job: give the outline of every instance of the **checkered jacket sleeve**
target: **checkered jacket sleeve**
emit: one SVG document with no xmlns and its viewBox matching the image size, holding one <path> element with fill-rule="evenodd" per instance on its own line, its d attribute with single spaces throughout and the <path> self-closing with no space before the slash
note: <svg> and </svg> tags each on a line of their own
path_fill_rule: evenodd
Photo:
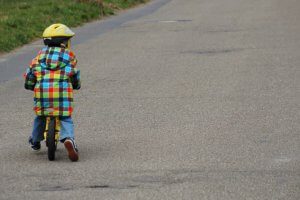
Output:
<svg viewBox="0 0 300 200">
<path fill-rule="evenodd" d="M 78 90 L 81 88 L 80 72 L 81 71 L 76 68 L 77 62 L 77 60 L 74 54 L 71 52 L 73 58 L 70 63 L 71 65 L 72 72 L 70 74 L 70 78 L 73 89 Z"/>
<path fill-rule="evenodd" d="M 37 80 L 35 74 L 34 76 L 33 68 L 37 63 L 38 65 L 38 57 L 37 57 L 32 60 L 30 65 L 29 66 L 26 70 L 26 71 L 24 75 L 25 80 L 25 84 L 24 85 L 25 89 L 30 90 L 32 90 L 33 91 Z"/>
</svg>

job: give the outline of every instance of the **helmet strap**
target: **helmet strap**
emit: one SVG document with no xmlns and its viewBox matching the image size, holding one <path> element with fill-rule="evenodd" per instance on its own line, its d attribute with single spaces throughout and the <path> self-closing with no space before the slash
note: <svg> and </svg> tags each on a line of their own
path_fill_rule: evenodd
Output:
<svg viewBox="0 0 300 200">
<path fill-rule="evenodd" d="M 71 45 L 71 39 L 68 40 L 67 48 L 70 49 Z"/>
</svg>

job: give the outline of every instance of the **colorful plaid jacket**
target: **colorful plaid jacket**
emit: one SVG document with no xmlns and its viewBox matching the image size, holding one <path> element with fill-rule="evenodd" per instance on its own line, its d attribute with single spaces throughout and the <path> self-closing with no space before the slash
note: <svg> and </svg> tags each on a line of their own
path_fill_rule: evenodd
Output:
<svg viewBox="0 0 300 200">
<path fill-rule="evenodd" d="M 77 61 L 75 56 L 71 50 L 58 47 L 45 47 L 38 53 L 37 57 L 33 59 L 29 67 L 24 74 L 25 78 L 25 88 L 34 91 L 34 111 L 39 116 L 71 116 L 73 109 L 73 89 L 80 89 L 80 73 L 76 67 Z"/>
</svg>

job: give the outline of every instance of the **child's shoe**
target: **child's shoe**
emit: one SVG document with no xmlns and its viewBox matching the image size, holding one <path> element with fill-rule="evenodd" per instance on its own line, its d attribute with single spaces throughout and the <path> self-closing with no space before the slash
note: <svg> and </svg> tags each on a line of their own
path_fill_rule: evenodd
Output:
<svg viewBox="0 0 300 200">
<path fill-rule="evenodd" d="M 29 144 L 31 145 L 31 149 L 34 151 L 39 151 L 41 149 L 41 145 L 40 142 L 33 142 L 31 135 L 28 140 Z"/>
<path fill-rule="evenodd" d="M 72 161 L 77 161 L 79 157 L 78 156 L 78 150 L 75 143 L 73 139 L 69 138 L 68 138 L 64 141 L 64 145 L 68 152 L 69 159 Z"/>
</svg>

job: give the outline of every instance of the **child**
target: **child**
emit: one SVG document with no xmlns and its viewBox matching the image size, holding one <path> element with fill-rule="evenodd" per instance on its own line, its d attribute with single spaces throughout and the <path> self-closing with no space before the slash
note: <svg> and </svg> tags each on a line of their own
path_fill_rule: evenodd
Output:
<svg viewBox="0 0 300 200">
<path fill-rule="evenodd" d="M 46 121 L 44 116 L 59 116 L 61 125 L 60 141 L 63 142 L 71 161 L 78 161 L 78 150 L 74 141 L 74 126 L 71 117 L 73 110 L 73 89 L 79 90 L 81 86 L 80 81 L 80 72 L 76 69 L 77 59 L 70 49 L 70 40 L 75 34 L 66 26 L 62 24 L 54 24 L 45 29 L 43 36 L 44 44 L 48 47 L 44 47 L 32 61 L 24 76 L 25 76 L 25 89 L 32 90 L 34 91 L 34 110 L 37 115 L 34 120 L 32 135 L 29 139 L 29 143 L 34 151 L 40 150 L 41 146 L 40 142 L 44 139 L 43 133 L 45 128 Z"/>
</svg>

